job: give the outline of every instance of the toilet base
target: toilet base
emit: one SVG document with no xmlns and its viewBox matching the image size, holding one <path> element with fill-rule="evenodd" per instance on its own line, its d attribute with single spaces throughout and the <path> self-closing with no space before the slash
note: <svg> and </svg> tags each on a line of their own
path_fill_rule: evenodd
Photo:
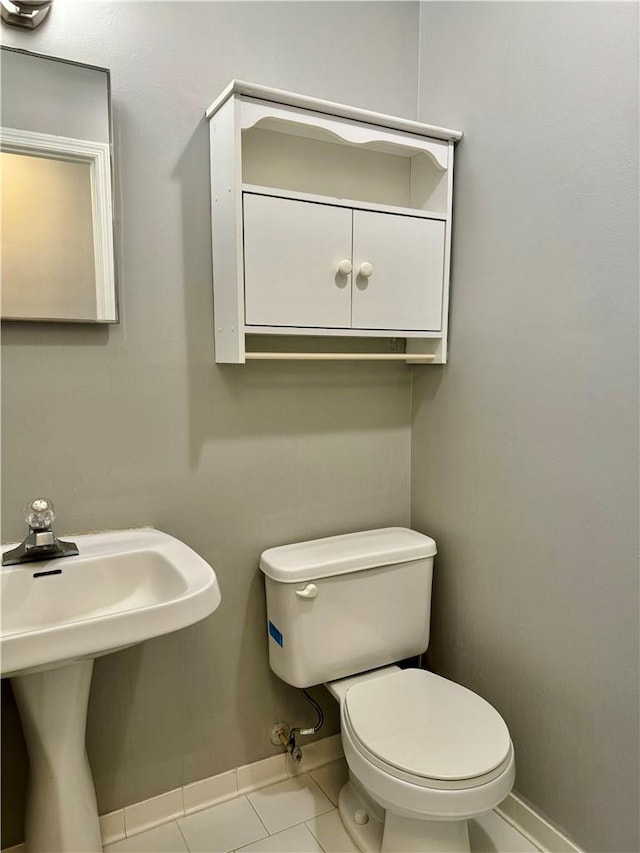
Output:
<svg viewBox="0 0 640 853">
<path fill-rule="evenodd" d="M 470 853 L 470 847 L 467 821 L 429 821 L 407 818 L 386 811 L 381 853 Z"/>
<path fill-rule="evenodd" d="M 352 777 L 340 791 L 338 808 L 342 823 L 361 853 L 470 853 L 467 820 L 435 821 L 406 818 L 386 811 L 376 804 Z"/>
<path fill-rule="evenodd" d="M 338 806 L 340 817 L 345 828 L 355 844 L 362 853 L 379 853 L 382 848 L 382 842 L 384 827 L 384 810 L 369 797 L 352 777 L 340 790 Z M 366 814 L 367 818 L 365 823 L 356 822 L 357 813 Z"/>
</svg>

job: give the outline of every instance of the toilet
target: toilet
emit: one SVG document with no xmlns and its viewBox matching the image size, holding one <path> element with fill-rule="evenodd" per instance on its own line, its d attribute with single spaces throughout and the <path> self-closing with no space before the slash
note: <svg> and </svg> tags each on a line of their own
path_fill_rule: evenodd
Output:
<svg viewBox="0 0 640 853">
<path fill-rule="evenodd" d="M 424 653 L 429 642 L 432 575 L 436 545 L 433 539 L 410 529 L 394 527 L 330 537 L 268 549 L 261 556 L 260 567 L 265 577 L 270 668 L 288 684 L 303 688 L 323 683 L 340 705 L 342 741 L 350 776 L 339 795 L 339 811 L 343 824 L 359 850 L 392 853 L 467 853 L 469 849 L 468 820 L 494 808 L 509 794 L 515 779 L 514 751 L 506 724 L 497 711 L 482 698 L 462 686 L 420 668 L 400 668 L 397 663 Z"/>
</svg>

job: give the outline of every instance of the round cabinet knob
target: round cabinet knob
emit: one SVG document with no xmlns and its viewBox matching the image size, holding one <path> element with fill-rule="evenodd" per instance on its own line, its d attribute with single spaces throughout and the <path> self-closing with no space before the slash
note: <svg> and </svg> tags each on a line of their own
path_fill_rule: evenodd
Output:
<svg viewBox="0 0 640 853">
<path fill-rule="evenodd" d="M 347 275 L 351 273 L 353 268 L 351 262 L 347 259 L 343 259 L 339 264 L 338 269 L 341 274 Z"/>
<path fill-rule="evenodd" d="M 368 278 L 372 275 L 373 271 L 373 267 L 371 263 L 367 262 L 362 262 L 360 265 L 358 274 L 366 278 Z"/>
</svg>

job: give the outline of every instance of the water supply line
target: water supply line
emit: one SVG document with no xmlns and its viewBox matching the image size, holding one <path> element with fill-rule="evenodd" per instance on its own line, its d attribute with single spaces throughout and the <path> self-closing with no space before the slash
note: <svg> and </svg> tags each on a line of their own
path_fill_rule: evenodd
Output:
<svg viewBox="0 0 640 853">
<path fill-rule="evenodd" d="M 305 698 L 314 708 L 317 714 L 317 720 L 315 725 L 311 728 L 289 727 L 288 724 L 281 722 L 274 724 L 271 731 L 271 742 L 275 744 L 282 744 L 285 748 L 294 763 L 299 764 L 303 759 L 302 749 L 297 742 L 298 737 L 313 735 L 320 730 L 324 722 L 324 714 L 322 709 L 318 702 L 313 699 L 306 689 L 303 688 L 302 691 Z"/>
</svg>

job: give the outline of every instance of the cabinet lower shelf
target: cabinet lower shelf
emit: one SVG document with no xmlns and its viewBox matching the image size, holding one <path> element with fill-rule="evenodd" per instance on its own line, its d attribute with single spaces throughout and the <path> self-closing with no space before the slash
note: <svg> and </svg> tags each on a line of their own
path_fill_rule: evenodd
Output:
<svg viewBox="0 0 640 853">
<path fill-rule="evenodd" d="M 245 326 L 244 345 L 241 361 L 320 361 L 403 362 L 409 364 L 441 364 L 446 362 L 446 353 L 441 332 L 426 332 L 391 330 L 379 330 L 288 327 L 269 327 Z"/>
<path fill-rule="evenodd" d="M 409 338 L 432 339 L 438 340 L 442 338 L 442 332 L 438 331 L 383 329 L 364 329 L 340 328 L 274 326 L 265 326 L 245 325 L 244 329 L 245 335 L 264 335 L 287 336 L 322 337 L 369 338 L 399 338 L 404 339 Z"/>
<path fill-rule="evenodd" d="M 436 359 L 436 355 L 424 353 L 373 353 L 351 352 L 347 353 L 329 352 L 278 352 L 248 351 L 244 354 L 246 360 L 260 360 L 273 361 L 277 360 L 312 361 L 392 361 L 410 363 L 430 363 Z"/>
</svg>

